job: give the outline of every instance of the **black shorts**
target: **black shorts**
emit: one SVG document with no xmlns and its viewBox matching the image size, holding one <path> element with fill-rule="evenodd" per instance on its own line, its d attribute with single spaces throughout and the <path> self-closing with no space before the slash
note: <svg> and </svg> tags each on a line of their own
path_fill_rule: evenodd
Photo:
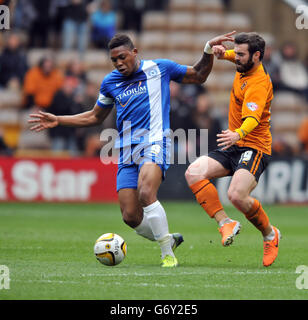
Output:
<svg viewBox="0 0 308 320">
<path fill-rule="evenodd" d="M 234 145 L 223 151 L 221 149 L 217 149 L 209 152 L 208 156 L 216 160 L 223 165 L 223 167 L 231 171 L 227 176 L 232 176 L 237 170 L 241 169 L 245 169 L 251 172 L 254 176 L 257 182 L 268 164 L 271 156 L 255 149 L 247 147 L 241 147 Z"/>
</svg>

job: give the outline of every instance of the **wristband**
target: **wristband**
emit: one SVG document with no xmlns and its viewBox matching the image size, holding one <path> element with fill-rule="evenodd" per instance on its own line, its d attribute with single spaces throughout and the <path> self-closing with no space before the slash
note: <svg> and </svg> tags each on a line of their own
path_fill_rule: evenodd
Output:
<svg viewBox="0 0 308 320">
<path fill-rule="evenodd" d="M 248 134 L 258 125 L 258 121 L 253 117 L 250 116 L 246 118 L 242 124 L 242 126 L 241 127 L 234 130 L 236 132 L 240 135 L 240 139 L 242 139 Z"/>
<path fill-rule="evenodd" d="M 243 129 L 239 128 L 240 129 L 235 129 L 235 133 L 236 132 L 239 134 L 240 138 L 240 140 L 245 137 L 245 133 Z"/>
<path fill-rule="evenodd" d="M 211 45 L 210 47 L 209 41 L 208 41 L 205 46 L 204 48 L 204 52 L 207 54 L 213 54 L 213 51 Z"/>
</svg>

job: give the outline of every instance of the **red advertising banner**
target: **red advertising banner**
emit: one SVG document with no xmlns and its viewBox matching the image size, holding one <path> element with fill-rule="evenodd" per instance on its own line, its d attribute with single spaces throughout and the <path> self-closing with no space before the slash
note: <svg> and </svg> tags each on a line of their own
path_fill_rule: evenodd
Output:
<svg viewBox="0 0 308 320">
<path fill-rule="evenodd" d="M 99 158 L 91 158 L 87 159 L 83 158 L 65 159 L 27 159 L 0 157 L 0 201 L 63 201 L 84 202 L 93 201 L 95 202 L 106 201 L 110 202 L 117 201 L 116 184 L 116 179 L 117 165 L 112 163 L 108 164 L 103 164 Z"/>
</svg>

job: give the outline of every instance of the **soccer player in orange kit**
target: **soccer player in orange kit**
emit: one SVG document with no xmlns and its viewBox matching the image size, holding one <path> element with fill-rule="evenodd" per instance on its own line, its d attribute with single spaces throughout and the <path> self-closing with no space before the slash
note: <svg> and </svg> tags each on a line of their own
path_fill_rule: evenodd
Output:
<svg viewBox="0 0 308 320">
<path fill-rule="evenodd" d="M 215 219 L 219 225 L 219 231 L 222 236 L 222 246 L 228 246 L 233 242 L 234 238 L 239 232 L 241 227 L 240 223 L 229 218 L 220 202 L 217 190 L 210 180 L 216 178 L 233 175 L 228 191 L 228 197 L 233 205 L 262 233 L 264 243 L 263 266 L 270 266 L 275 260 L 278 254 L 278 247 L 281 236 L 279 230 L 270 224 L 268 217 L 258 200 L 249 195 L 257 185 L 260 176 L 267 166 L 271 155 L 271 149 L 272 139 L 270 131 L 270 107 L 273 96 L 273 90 L 271 80 L 262 63 L 265 46 L 265 42 L 262 37 L 255 33 L 239 33 L 235 38 L 233 50 L 228 50 L 222 45 L 213 46 L 213 53 L 219 59 L 225 59 L 235 63 L 237 69 L 230 97 L 229 114 L 229 128 L 217 135 L 218 149 L 211 152 L 206 156 L 202 156 L 190 165 L 185 174 L 186 180 L 196 199 L 210 217 Z"/>
</svg>

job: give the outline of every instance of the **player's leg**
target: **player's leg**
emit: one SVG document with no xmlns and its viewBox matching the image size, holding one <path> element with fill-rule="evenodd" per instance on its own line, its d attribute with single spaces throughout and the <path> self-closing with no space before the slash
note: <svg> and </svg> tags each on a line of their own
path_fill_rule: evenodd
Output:
<svg viewBox="0 0 308 320">
<path fill-rule="evenodd" d="M 258 229 L 262 232 L 263 236 L 268 235 L 271 231 L 271 227 L 269 223 L 269 219 L 263 210 L 257 210 L 260 204 L 257 200 L 250 196 L 250 194 L 257 185 L 254 175 L 247 170 L 243 169 L 238 169 L 234 174 L 231 181 L 228 191 L 228 197 L 231 203 L 240 211 L 245 214 L 246 218 Z"/>
<path fill-rule="evenodd" d="M 223 158 L 224 156 L 217 151 L 216 154 L 218 158 L 221 162 L 211 157 L 203 156 L 199 158 L 189 166 L 185 174 L 185 177 L 190 188 L 194 194 L 197 201 L 207 213 L 210 217 L 215 219 L 219 225 L 220 229 L 219 230 L 222 235 L 222 244 L 225 246 L 230 245 L 233 241 L 234 237 L 239 231 L 241 226 L 239 222 L 231 220 L 227 215 L 220 201 L 216 187 L 210 182 L 210 179 L 227 176 L 230 172 L 227 163 Z"/>
<path fill-rule="evenodd" d="M 271 265 L 276 259 L 278 252 L 278 247 L 280 236 L 279 230 L 271 225 L 269 219 L 260 202 L 256 199 L 250 196 L 250 194 L 257 185 L 256 177 L 249 170 L 241 168 L 234 173 L 228 192 L 229 199 L 236 208 L 241 211 L 250 222 L 262 233 L 264 242 L 264 251 L 263 264 L 267 266 Z"/>
<path fill-rule="evenodd" d="M 152 241 L 156 240 L 155 239 L 148 221 L 147 217 L 143 213 L 143 209 L 139 203 L 137 189 L 125 188 L 119 190 L 118 195 L 119 202 L 123 220 L 126 224 L 135 230 L 137 234 Z"/>
<path fill-rule="evenodd" d="M 138 166 L 133 164 L 127 165 L 123 164 L 119 164 L 118 168 L 117 177 L 117 187 L 118 197 L 122 214 L 123 220 L 127 225 L 134 229 L 139 235 L 151 240 L 155 240 L 149 224 L 146 218 L 143 214 L 143 210 L 139 202 L 138 197 L 137 189 L 138 183 Z"/>
<path fill-rule="evenodd" d="M 140 204 L 143 208 L 144 215 L 148 220 L 152 230 L 155 240 L 157 240 L 161 248 L 162 259 L 163 261 L 163 266 L 172 267 L 177 265 L 177 261 L 174 255 L 172 248 L 174 241 L 173 237 L 169 232 L 167 217 L 163 207 L 157 198 L 157 192 L 162 180 L 162 170 L 159 165 L 152 162 L 145 162 L 141 167 L 138 180 L 138 195 Z"/>
</svg>

